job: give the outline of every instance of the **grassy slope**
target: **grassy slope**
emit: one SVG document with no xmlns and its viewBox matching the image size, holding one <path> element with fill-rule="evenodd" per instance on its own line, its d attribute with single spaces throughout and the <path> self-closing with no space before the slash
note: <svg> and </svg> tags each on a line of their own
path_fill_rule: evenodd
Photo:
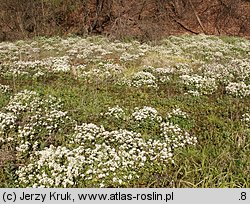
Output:
<svg viewBox="0 0 250 204">
<path fill-rule="evenodd" d="M 175 165 L 169 165 L 166 172 L 156 173 L 151 173 L 151 175 L 144 175 L 138 183 L 131 184 L 127 187 L 250 187 L 250 130 L 243 125 L 240 120 L 242 114 L 249 109 L 249 97 L 243 98 L 235 98 L 218 91 L 214 94 L 206 96 L 196 97 L 184 94 L 185 90 L 177 83 L 174 80 L 166 86 L 161 86 L 157 91 L 144 88 L 134 88 L 123 86 L 121 87 L 109 82 L 99 83 L 85 81 L 79 78 L 77 80 L 72 73 L 61 73 L 45 77 L 39 80 L 34 80 L 22 78 L 12 79 L 1 76 L 0 83 L 8 85 L 12 88 L 14 93 L 24 89 L 34 90 L 40 93 L 52 95 L 61 98 L 64 104 L 64 110 L 68 111 L 70 116 L 80 123 L 87 122 L 91 122 L 99 125 L 104 124 L 106 128 L 113 128 L 112 124 L 105 123 L 99 116 L 100 113 L 105 111 L 109 106 L 112 107 L 118 104 L 126 109 L 132 109 L 137 106 L 139 107 L 147 105 L 156 108 L 160 113 L 164 113 L 177 105 L 179 107 L 190 115 L 193 121 L 190 132 L 198 137 L 198 145 L 178 150 L 174 154 Z M 9 147 L 3 147 L 0 151 L 1 162 L 0 171 L 0 187 L 13 187 L 14 170 L 18 164 L 15 161 L 14 150 Z M 160 55 L 156 54 L 149 54 L 140 61 L 136 61 L 131 64 L 126 64 L 128 70 L 136 71 L 141 64 L 158 65 L 174 64 L 180 61 L 188 61 L 190 58 L 183 56 L 183 58 L 169 55 L 167 59 Z M 7 104 L 9 96 L 5 94 L 0 94 L 0 108 Z M 224 42 L 234 44 L 238 39 L 232 38 L 223 38 Z M 42 53 L 41 56 L 45 55 L 50 55 L 50 53 Z M 245 53 L 240 56 L 244 59 Z M 197 56 L 192 56 L 197 59 Z"/>
</svg>

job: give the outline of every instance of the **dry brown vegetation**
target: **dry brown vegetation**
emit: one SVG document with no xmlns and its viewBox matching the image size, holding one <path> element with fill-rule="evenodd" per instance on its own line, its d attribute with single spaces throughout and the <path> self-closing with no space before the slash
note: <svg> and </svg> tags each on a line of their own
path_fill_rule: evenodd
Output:
<svg viewBox="0 0 250 204">
<path fill-rule="evenodd" d="M 250 36 L 250 0 L 114 0 L 15 0 L 0 0 L 0 41 L 7 40 L 20 39 L 37 36 L 67 35 L 70 34 L 82 35 L 89 34 L 103 34 L 114 38 L 135 37 L 142 40 L 148 40 L 157 39 L 167 35 L 189 33 L 197 34 L 201 33 L 217 35 Z"/>
</svg>

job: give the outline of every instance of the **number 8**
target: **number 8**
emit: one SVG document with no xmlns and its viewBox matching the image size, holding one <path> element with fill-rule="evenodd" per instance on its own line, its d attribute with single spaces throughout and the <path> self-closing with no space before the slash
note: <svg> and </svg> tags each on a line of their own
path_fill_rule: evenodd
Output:
<svg viewBox="0 0 250 204">
<path fill-rule="evenodd" d="M 246 192 L 241 192 L 241 200 L 246 200 Z"/>
</svg>

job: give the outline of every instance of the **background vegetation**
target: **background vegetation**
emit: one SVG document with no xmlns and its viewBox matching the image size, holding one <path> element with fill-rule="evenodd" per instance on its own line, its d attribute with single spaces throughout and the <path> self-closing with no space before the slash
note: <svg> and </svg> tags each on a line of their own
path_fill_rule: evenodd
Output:
<svg viewBox="0 0 250 204">
<path fill-rule="evenodd" d="M 136 41 L 112 41 L 102 37 L 39 38 L 32 40 L 0 43 L 0 57 L 0 187 L 26 186 L 111 187 L 249 187 L 250 181 L 250 108 L 250 81 L 249 40 L 231 37 L 200 36 L 171 36 L 155 43 L 142 44 Z M 101 125 L 106 129 L 106 135 L 113 135 L 114 141 L 108 144 L 117 154 L 125 148 L 133 148 L 139 136 L 125 131 L 141 133 L 142 141 L 159 141 L 158 146 L 166 143 L 166 136 L 172 136 L 169 145 L 172 154 L 161 160 L 159 156 L 151 162 L 149 155 L 158 151 L 152 147 L 147 150 L 137 147 L 138 153 L 134 152 L 135 157 L 130 157 L 139 162 L 129 167 L 119 166 L 115 173 L 103 174 L 104 168 L 112 168 L 107 163 L 103 164 L 105 152 L 101 155 L 97 154 L 95 148 L 110 141 L 109 139 L 103 140 L 99 133 Z M 82 156 L 90 154 L 81 152 L 82 145 L 84 150 L 91 148 L 92 155 L 87 157 L 87 164 Z M 119 132 L 119 128 L 125 130 L 121 138 Z M 67 168 L 68 173 L 57 173 Z M 136 172 L 137 177 L 132 177 L 130 172 Z M 158 156 L 169 150 L 162 149 Z M 124 139 L 131 135 L 132 140 Z M 53 173 L 55 167 L 60 169 Z M 85 125 L 92 123 L 98 126 Z M 128 141 L 133 142 L 126 147 Z M 57 158 L 50 162 L 49 158 Z M 57 152 L 52 148 L 57 148 Z"/>
<path fill-rule="evenodd" d="M 78 35 L 101 34 L 114 38 L 120 38 L 135 37 L 143 41 L 159 39 L 167 35 L 174 35 L 186 33 L 199 34 L 199 33 L 219 35 L 250 36 L 250 0 L 207 0 L 205 1 L 195 0 L 116 0 L 36 0 L 0 0 L 0 41 L 7 40 L 20 39 L 37 36 L 46 36 L 76 34 Z"/>
</svg>

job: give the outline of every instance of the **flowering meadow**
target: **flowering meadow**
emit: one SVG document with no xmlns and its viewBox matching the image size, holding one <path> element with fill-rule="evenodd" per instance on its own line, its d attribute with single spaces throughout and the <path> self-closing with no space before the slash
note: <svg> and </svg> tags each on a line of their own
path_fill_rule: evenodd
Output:
<svg viewBox="0 0 250 204">
<path fill-rule="evenodd" d="M 39 37 L 31 40 L 0 43 L 0 187 L 250 187 L 250 41 L 242 38 L 197 35 L 195 36 L 170 36 L 160 41 L 143 43 L 133 40 L 116 41 L 97 36 L 84 38 L 73 36 L 65 38 L 56 37 L 50 38 Z"/>
</svg>

